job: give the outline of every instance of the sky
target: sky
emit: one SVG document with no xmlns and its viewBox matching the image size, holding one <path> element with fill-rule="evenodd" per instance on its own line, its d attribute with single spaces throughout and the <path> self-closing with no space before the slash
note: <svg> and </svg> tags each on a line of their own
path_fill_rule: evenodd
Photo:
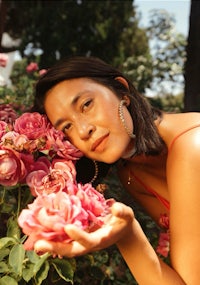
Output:
<svg viewBox="0 0 200 285">
<path fill-rule="evenodd" d="M 183 34 L 187 37 L 188 33 L 189 26 L 190 4 L 190 0 L 159 0 L 155 1 L 149 0 L 134 0 L 134 5 L 137 6 L 137 11 L 141 14 L 141 18 L 139 23 L 141 27 L 146 27 L 148 26 L 149 16 L 149 11 L 155 9 L 163 9 L 170 13 L 170 14 L 174 16 L 176 23 L 175 23 L 177 31 Z"/>
</svg>

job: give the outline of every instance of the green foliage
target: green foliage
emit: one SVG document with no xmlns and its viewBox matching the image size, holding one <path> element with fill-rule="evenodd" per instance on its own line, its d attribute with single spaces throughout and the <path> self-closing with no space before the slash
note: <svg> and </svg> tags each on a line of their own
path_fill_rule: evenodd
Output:
<svg viewBox="0 0 200 285">
<path fill-rule="evenodd" d="M 40 64 L 42 68 L 47 68 L 54 63 L 57 59 L 73 55 L 91 55 L 99 57 L 116 66 L 121 66 L 124 60 L 128 57 L 133 55 L 136 57 L 140 55 L 146 56 L 149 52 L 149 48 L 148 39 L 144 30 L 138 27 L 138 20 L 135 14 L 134 1 L 130 0 L 123 1 L 117 0 L 92 1 L 88 0 L 77 1 L 73 0 L 67 0 L 63 1 L 10 1 L 7 4 L 7 14 L 5 26 L 5 31 L 9 33 L 13 37 L 21 39 L 20 50 L 23 57 L 26 49 L 26 56 L 31 60 L 35 57 L 38 48 L 42 51 Z M 42 25 L 39 24 L 42 18 Z M 23 14 L 22 18 L 18 16 Z"/>
<path fill-rule="evenodd" d="M 19 112 L 20 113 L 24 112 L 30 108 L 32 104 L 33 100 L 33 94 L 34 86 L 35 82 L 39 76 L 38 72 L 37 71 L 29 73 L 26 72 L 26 68 L 28 64 L 28 62 L 26 58 L 23 59 L 14 63 L 13 70 L 11 75 L 10 78 L 12 82 L 12 86 L 10 87 L 4 86 L 0 86 L 0 104 L 4 104 L 11 103 L 11 101 L 14 106 L 15 110 Z"/>
<path fill-rule="evenodd" d="M 148 98 L 151 104 L 160 109 L 167 112 L 183 112 L 183 93 L 181 93 L 177 95 L 167 94 L 160 96 L 156 96 Z"/>
<path fill-rule="evenodd" d="M 124 61 L 123 65 L 123 69 L 124 73 L 129 79 L 133 81 L 134 84 L 140 93 L 144 93 L 146 88 L 151 85 L 152 79 L 152 58 L 149 56 L 143 56 L 141 55 L 136 57 L 134 56 L 129 57 Z"/>
</svg>

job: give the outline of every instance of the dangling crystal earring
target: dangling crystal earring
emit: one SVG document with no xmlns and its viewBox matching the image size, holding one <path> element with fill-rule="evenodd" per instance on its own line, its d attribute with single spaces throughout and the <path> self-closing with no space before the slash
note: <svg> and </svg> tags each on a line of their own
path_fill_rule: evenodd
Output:
<svg viewBox="0 0 200 285">
<path fill-rule="evenodd" d="M 94 160 L 93 159 L 94 167 L 95 169 L 93 178 L 88 182 L 91 183 L 91 184 L 95 181 L 97 177 L 99 172 L 98 167 L 98 163 Z"/>
<path fill-rule="evenodd" d="M 126 105 L 126 101 L 125 100 L 121 100 L 119 104 L 118 111 L 119 116 L 122 123 L 126 131 L 130 138 L 133 138 L 131 139 L 135 138 L 135 134 L 133 134 L 127 126 L 124 118 L 123 109 L 123 105 Z"/>
</svg>

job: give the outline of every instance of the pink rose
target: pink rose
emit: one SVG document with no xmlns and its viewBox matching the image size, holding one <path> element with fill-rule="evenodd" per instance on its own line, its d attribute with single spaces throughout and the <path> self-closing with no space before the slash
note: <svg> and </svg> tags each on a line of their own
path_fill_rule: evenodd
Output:
<svg viewBox="0 0 200 285">
<path fill-rule="evenodd" d="M 165 232 L 161 233 L 160 234 L 158 244 L 156 251 L 158 253 L 165 257 L 167 257 L 169 252 L 170 243 L 169 240 L 170 242 L 169 234 L 168 232 L 164 233 Z"/>
<path fill-rule="evenodd" d="M 20 183 L 26 183 L 26 177 L 28 174 L 29 173 L 33 170 L 35 164 L 34 155 L 29 153 L 22 153 L 24 152 L 20 153 L 21 159 L 21 160 L 23 163 L 25 167 L 26 171 L 26 173 L 24 177 L 22 177 L 24 178 L 20 180 Z"/>
<path fill-rule="evenodd" d="M 8 61 L 8 57 L 9 58 L 7 54 L 3 53 L 0 53 L 0 66 L 2 67 L 6 67 Z"/>
<path fill-rule="evenodd" d="M 43 193 L 50 194 L 48 193 L 58 192 L 64 190 L 67 186 L 68 181 L 74 182 L 75 181 L 76 173 L 75 167 L 72 161 L 60 160 L 53 160 L 51 166 L 48 170 L 43 168 L 32 172 L 27 175 L 26 181 L 30 189 L 33 196 L 36 196 Z"/>
<path fill-rule="evenodd" d="M 167 257 L 169 252 L 170 243 L 169 230 L 169 216 L 166 214 L 160 214 L 159 223 L 159 224 L 163 230 L 163 232 L 161 232 L 159 236 L 158 245 L 156 251 L 158 253 L 164 256 L 165 257 Z"/>
<path fill-rule="evenodd" d="M 25 145 L 28 141 L 28 139 L 25 135 L 21 135 L 13 131 L 9 131 L 9 132 L 2 136 L 1 141 L 3 145 L 14 149 L 18 151 L 22 151 L 24 148 L 24 143 Z"/>
<path fill-rule="evenodd" d="M 49 126 L 48 125 L 46 116 L 40 114 L 36 112 L 32 113 L 25 113 L 21 115 L 18 119 L 16 119 L 14 126 L 14 131 L 18 132 L 20 134 L 24 134 L 30 139 L 37 139 L 40 137 L 44 137 Z"/>
<path fill-rule="evenodd" d="M 26 170 L 23 162 L 19 153 L 11 149 L 0 146 L 0 184 L 6 186 L 13 186 L 22 181 L 24 178 L 26 174 Z"/>
<path fill-rule="evenodd" d="M 0 139 L 3 137 L 7 130 L 8 126 L 8 124 L 6 122 L 2 121 L 0 121 Z"/>
<path fill-rule="evenodd" d="M 49 160 L 46 156 L 42 156 L 38 158 L 34 163 L 32 171 L 36 171 L 41 170 L 45 171 L 45 173 L 48 173 L 49 171 L 50 166 L 51 168 L 51 164 Z"/>
<path fill-rule="evenodd" d="M 26 250 L 32 250 L 36 241 L 42 239 L 58 242 L 71 242 L 71 240 L 64 231 L 65 224 L 73 224 L 80 228 L 91 232 L 95 228 L 100 228 L 103 224 L 103 218 L 110 213 L 110 207 L 115 200 L 107 200 L 93 188 L 88 184 L 85 186 L 75 184 L 71 181 L 68 180 L 66 191 L 62 191 L 46 194 L 38 195 L 32 204 L 29 204 L 27 209 L 22 210 L 18 220 L 19 225 L 22 229 L 22 230 L 28 237 L 24 245 Z"/>
<path fill-rule="evenodd" d="M 50 150 L 52 150 L 48 153 L 53 156 L 55 155 L 55 153 L 60 157 L 71 160 L 75 160 L 79 159 L 83 155 L 76 147 L 72 145 L 69 141 L 65 140 L 63 132 L 62 132 L 59 130 L 57 130 L 53 127 L 52 127 L 48 129 L 46 135 L 47 139 L 46 144 L 46 148 Z"/>
<path fill-rule="evenodd" d="M 34 162 L 33 168 L 26 177 L 26 183 L 29 187 L 32 195 L 36 197 L 38 195 L 38 191 L 42 193 L 43 189 L 43 178 L 49 174 L 49 169 L 51 165 L 50 161 L 45 157 L 39 157 L 37 161 Z"/>
<path fill-rule="evenodd" d="M 18 116 L 16 112 L 13 108 L 11 104 L 0 104 L 0 120 L 5 122 L 9 124 L 10 125 L 12 125 L 14 121 L 15 121 Z"/>
<path fill-rule="evenodd" d="M 67 243 L 71 241 L 71 240 L 67 235 L 64 230 L 65 224 L 73 224 L 82 229 L 86 229 L 90 227 L 91 222 L 88 218 L 89 216 L 86 210 L 81 206 L 81 202 L 79 198 L 74 195 L 71 196 L 64 192 L 61 191 L 56 193 L 52 193 L 48 195 L 40 195 L 35 199 L 33 203 L 28 205 L 28 209 L 23 209 L 19 217 L 18 222 L 23 231 L 28 237 L 24 245 L 26 250 L 32 250 L 36 241 L 40 239 L 44 239 L 53 241 L 58 242 L 58 241 Z"/>
<path fill-rule="evenodd" d="M 161 214 L 159 220 L 159 224 L 162 228 L 169 229 L 169 218 L 167 214 Z"/>
<path fill-rule="evenodd" d="M 38 70 L 39 68 L 37 63 L 35 62 L 31 62 L 26 68 L 27 73 L 33 73 L 33 72 Z"/>
<path fill-rule="evenodd" d="M 45 74 L 47 71 L 47 69 L 40 69 L 39 72 L 40 77 L 41 76 Z"/>
<path fill-rule="evenodd" d="M 87 210 L 87 212 L 92 214 L 96 216 L 101 216 L 102 213 L 104 213 L 107 203 L 114 200 L 105 200 L 104 196 L 93 188 L 91 184 L 90 185 L 89 183 L 84 185 L 78 184 L 78 190 L 76 194 L 77 197 L 79 197 L 82 203 L 82 207 Z"/>
</svg>

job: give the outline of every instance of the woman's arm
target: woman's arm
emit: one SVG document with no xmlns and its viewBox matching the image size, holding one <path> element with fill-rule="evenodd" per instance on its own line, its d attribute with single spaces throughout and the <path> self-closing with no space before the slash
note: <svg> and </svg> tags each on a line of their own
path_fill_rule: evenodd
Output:
<svg viewBox="0 0 200 285">
<path fill-rule="evenodd" d="M 200 276 L 200 228 L 199 224 L 200 218 L 200 133 L 199 128 L 190 131 L 179 138 L 173 146 L 168 159 L 167 172 L 170 195 L 170 253 L 172 266 L 182 277 L 186 284 L 191 285 L 195 285 L 199 284 Z"/>
<path fill-rule="evenodd" d="M 126 237 L 116 243 L 128 266 L 138 283 L 138 284 L 143 285 L 186 285 L 177 272 L 166 264 L 159 258 L 147 239 L 140 226 L 136 219 L 134 220 L 130 229 L 129 233 Z"/>
</svg>

